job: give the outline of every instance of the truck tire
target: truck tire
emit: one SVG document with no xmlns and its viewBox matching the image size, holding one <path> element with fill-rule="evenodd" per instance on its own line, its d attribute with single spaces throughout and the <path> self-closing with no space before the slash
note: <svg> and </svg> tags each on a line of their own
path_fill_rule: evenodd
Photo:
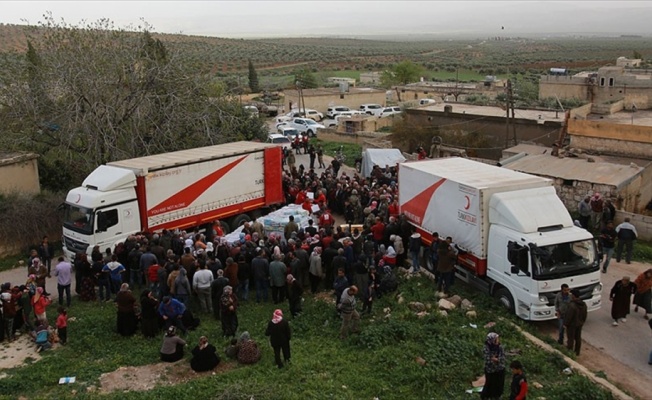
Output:
<svg viewBox="0 0 652 400">
<path fill-rule="evenodd" d="M 315 133 L 311 130 L 307 130 L 308 137 L 313 138 L 311 137 L 315 137 Z"/>
<path fill-rule="evenodd" d="M 231 232 L 230 226 L 229 225 L 226 221 L 220 220 L 219 222 L 221 227 L 224 234 L 225 235 Z"/>
<path fill-rule="evenodd" d="M 513 297 L 507 288 L 499 288 L 494 294 L 494 296 L 503 307 L 513 314 L 515 311 L 515 306 Z"/>
<path fill-rule="evenodd" d="M 231 222 L 231 230 L 234 231 L 241 225 L 246 222 L 250 222 L 251 220 L 250 216 L 246 214 L 243 213 L 234 217 Z"/>
</svg>

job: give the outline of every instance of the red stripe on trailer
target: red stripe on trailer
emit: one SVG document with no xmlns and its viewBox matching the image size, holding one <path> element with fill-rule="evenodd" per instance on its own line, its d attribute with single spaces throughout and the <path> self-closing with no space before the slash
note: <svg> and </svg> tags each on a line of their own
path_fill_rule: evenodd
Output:
<svg viewBox="0 0 652 400">
<path fill-rule="evenodd" d="M 236 166 L 244 160 L 247 156 L 246 155 L 237 159 L 199 180 L 184 188 L 152 208 L 147 211 L 147 216 L 153 216 L 183 208 L 190 206 L 195 200 Z"/>
<path fill-rule="evenodd" d="M 447 179 L 442 178 L 400 206 L 400 212 L 406 215 L 408 219 L 416 224 L 421 225 L 431 199 L 435 192 Z"/>
<path fill-rule="evenodd" d="M 264 149 L 264 169 L 265 191 L 265 204 L 268 205 L 282 203 L 284 200 L 282 181 L 282 151 L 281 147 L 274 147 Z"/>
<path fill-rule="evenodd" d="M 144 176 L 136 176 L 136 193 L 138 206 L 139 210 L 141 229 L 143 231 L 148 231 L 148 227 L 147 208 L 146 181 Z"/>
<path fill-rule="evenodd" d="M 160 223 L 160 224 L 150 227 L 149 232 L 159 231 L 166 229 L 170 230 L 179 229 L 184 229 L 190 227 L 198 226 L 202 224 L 220 219 L 224 219 L 232 216 L 237 215 L 265 206 L 264 198 L 258 198 L 218 209 L 172 221 Z"/>
</svg>

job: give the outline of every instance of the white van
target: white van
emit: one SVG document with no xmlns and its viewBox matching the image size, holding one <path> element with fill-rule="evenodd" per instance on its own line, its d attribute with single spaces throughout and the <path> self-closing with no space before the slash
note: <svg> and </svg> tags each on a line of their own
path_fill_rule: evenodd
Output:
<svg viewBox="0 0 652 400">
<path fill-rule="evenodd" d="M 419 101 L 419 105 L 425 105 L 436 104 L 436 101 L 434 99 L 430 99 L 426 98 L 424 99 L 420 99 Z"/>
</svg>

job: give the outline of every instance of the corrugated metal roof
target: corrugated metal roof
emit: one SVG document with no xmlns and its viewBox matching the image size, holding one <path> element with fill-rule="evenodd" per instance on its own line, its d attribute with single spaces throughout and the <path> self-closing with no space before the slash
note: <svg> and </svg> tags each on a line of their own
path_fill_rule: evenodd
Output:
<svg viewBox="0 0 652 400">
<path fill-rule="evenodd" d="M 240 153 L 256 151 L 271 147 L 278 147 L 278 144 L 270 144 L 244 141 L 236 142 L 172 152 L 118 161 L 108 163 L 107 165 L 127 168 L 135 170 L 141 170 L 148 171 L 153 170 L 211 159 L 228 156 Z"/>
<path fill-rule="evenodd" d="M 554 157 L 548 154 L 536 154 L 523 157 L 504 166 L 506 168 L 513 170 L 542 176 L 610 185 L 614 186 L 620 189 L 645 169 L 643 167 L 611 163 L 607 162 L 597 162 L 589 163 L 587 160 L 578 158 L 560 158 Z"/>
</svg>

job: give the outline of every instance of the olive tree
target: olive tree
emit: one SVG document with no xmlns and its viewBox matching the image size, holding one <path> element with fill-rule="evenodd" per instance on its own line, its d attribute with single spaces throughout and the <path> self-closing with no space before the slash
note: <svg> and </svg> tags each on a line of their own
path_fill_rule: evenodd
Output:
<svg viewBox="0 0 652 400">
<path fill-rule="evenodd" d="M 70 168 L 70 178 L 78 180 L 98 165 L 115 160 L 240 140 L 260 139 L 264 137 L 263 122 L 244 113 L 238 99 L 230 96 L 206 76 L 187 66 L 187 61 L 177 51 L 171 51 L 150 33 L 148 24 L 134 28 L 117 28 L 107 18 L 77 26 L 55 21 L 51 15 L 44 15 L 44 22 L 29 28 L 27 53 L 17 59 L 15 54 L 3 58 L 0 67 L 0 118 L 4 122 L 0 139 L 2 146 L 14 150 L 26 150 L 41 153 L 44 167 Z M 58 182 L 61 187 L 69 186 L 71 182 Z"/>
</svg>

